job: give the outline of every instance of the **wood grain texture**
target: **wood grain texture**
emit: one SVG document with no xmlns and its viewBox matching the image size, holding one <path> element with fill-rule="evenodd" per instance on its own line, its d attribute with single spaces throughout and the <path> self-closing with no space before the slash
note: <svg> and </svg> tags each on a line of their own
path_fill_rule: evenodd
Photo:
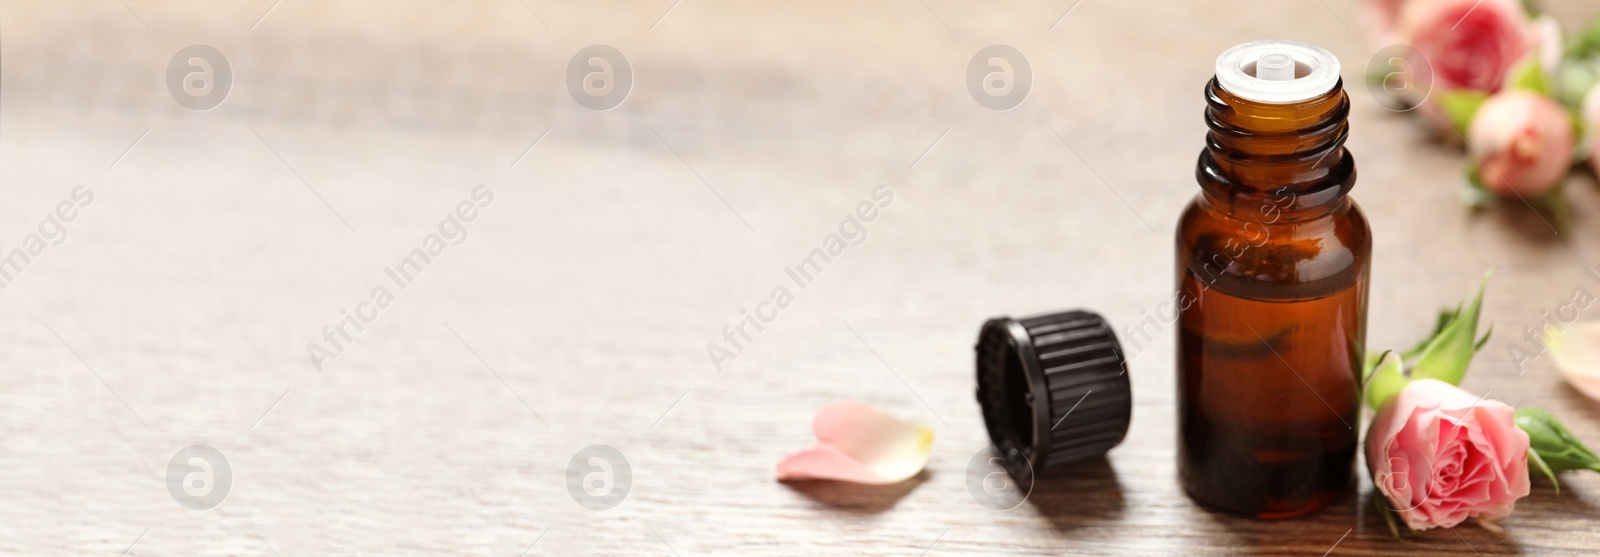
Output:
<svg viewBox="0 0 1600 557">
<path fill-rule="evenodd" d="M 1265 523 L 1204 512 L 1182 495 L 1174 477 L 1173 330 L 1131 349 L 1135 407 L 1129 438 L 1105 459 L 1053 473 L 1017 508 L 1001 512 L 976 504 L 967 484 L 994 469 L 967 465 L 987 444 L 974 393 L 971 346 L 985 317 L 1091 307 L 1119 325 L 1135 323 L 1171 294 L 1173 223 L 1196 189 L 1191 173 L 1204 133 L 1201 91 L 1220 50 L 1269 35 L 1323 43 L 1341 57 L 1354 104 L 1351 146 L 1361 172 L 1356 192 L 1376 237 L 1369 341 L 1380 348 L 1410 345 L 1490 267 L 1497 267 L 1484 312 L 1498 332 L 1464 386 L 1513 405 L 1537 405 L 1561 416 L 1589 444 L 1600 444 L 1600 406 L 1565 386 L 1546 357 L 1518 375 L 1506 347 L 1580 286 L 1599 291 L 1582 270 L 1600 263 L 1600 193 L 1586 174 L 1569 183 L 1576 229 L 1558 237 L 1524 206 L 1469 215 L 1456 202 L 1462 155 L 1371 100 L 1360 79 L 1373 50 L 1359 32 L 1354 2 L 1028 2 L 1000 5 L 942 2 L 682 3 L 421 2 L 0 2 L 0 247 L 13 248 L 79 183 L 96 193 L 62 245 L 50 247 L 0 294 L 0 553 L 24 555 L 1196 555 L 1597 555 L 1600 475 L 1567 475 L 1560 494 L 1541 481 L 1497 535 L 1469 526 L 1396 543 L 1370 509 L 1371 486 L 1309 518 Z M 818 406 L 839 398 L 858 399 L 936 428 L 935 454 L 923 476 L 886 488 L 772 481 L 774 463 L 810 442 L 809 419 Z M 495 193 L 460 245 L 451 245 L 319 374 L 305 349 L 370 293 L 480 183 Z M 196 42 L 214 45 L 234 63 L 234 91 L 218 109 L 191 113 L 173 102 L 161 80 L 173 51 Z M 573 103 L 562 79 L 572 52 L 605 43 L 627 53 L 638 79 L 626 103 L 595 113 Z M 962 79 L 973 52 L 1000 42 L 1027 54 L 1035 79 L 1028 101 L 1006 113 L 977 106 Z M 232 467 L 233 487 L 220 507 L 195 512 L 176 505 L 164 477 L 175 452 L 197 442 L 218 448 Z M 625 454 L 633 480 L 625 501 L 606 511 L 584 509 L 568 491 L 566 469 L 580 449 L 603 443 Z M 895 197 L 852 246 L 802 289 L 785 274 L 882 183 Z M 782 284 L 795 297 L 720 374 L 705 349 Z M 1585 1 L 1550 2 L 1571 23 L 1595 15 Z"/>
</svg>

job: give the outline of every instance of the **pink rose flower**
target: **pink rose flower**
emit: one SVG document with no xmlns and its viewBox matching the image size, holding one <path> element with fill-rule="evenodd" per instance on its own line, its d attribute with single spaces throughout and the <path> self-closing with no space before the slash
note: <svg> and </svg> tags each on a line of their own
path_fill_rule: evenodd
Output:
<svg viewBox="0 0 1600 557">
<path fill-rule="evenodd" d="M 1517 0 L 1415 0 L 1403 6 L 1398 33 L 1400 40 L 1414 48 L 1429 61 L 1433 75 L 1433 87 L 1436 92 L 1463 89 L 1494 92 L 1501 88 L 1511 67 L 1533 51 L 1541 38 Z"/>
<path fill-rule="evenodd" d="M 1510 515 L 1516 501 L 1529 493 L 1530 483 L 1526 453 L 1530 444 L 1529 436 L 1514 424 L 1514 409 L 1501 402 L 1484 399 L 1442 381 L 1421 379 L 1412 382 L 1380 408 L 1370 427 L 1365 444 L 1366 459 L 1376 487 L 1406 524 L 1416 530 L 1455 526 L 1470 517 L 1488 521 Z"/>
<path fill-rule="evenodd" d="M 1492 96 L 1482 105 L 1472 119 L 1467 136 L 1468 144 L 1479 158 L 1473 161 L 1478 167 L 1480 180 L 1488 190 L 1501 195 L 1538 196 L 1548 192 L 1566 176 L 1574 160 L 1575 140 L 1570 119 L 1564 108 L 1553 100 L 1533 92 L 1522 90 L 1510 90 Z"/>
</svg>

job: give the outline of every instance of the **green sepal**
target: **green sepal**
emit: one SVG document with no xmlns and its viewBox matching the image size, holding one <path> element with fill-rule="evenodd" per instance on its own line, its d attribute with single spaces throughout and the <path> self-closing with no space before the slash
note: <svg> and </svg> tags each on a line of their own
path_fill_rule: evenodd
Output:
<svg viewBox="0 0 1600 557">
<path fill-rule="evenodd" d="M 1414 534 L 1415 532 L 1408 525 L 1404 523 L 1396 516 L 1396 512 L 1386 504 L 1387 500 L 1380 490 L 1375 489 L 1373 496 L 1374 504 L 1378 513 L 1383 519 L 1391 534 L 1398 541 L 1403 541 L 1403 534 Z"/>
<path fill-rule="evenodd" d="M 1552 87 L 1549 78 L 1545 74 L 1537 57 L 1530 56 L 1514 65 L 1506 78 L 1505 89 L 1521 89 L 1531 91 L 1547 97 L 1552 95 Z"/>
<path fill-rule="evenodd" d="M 1600 471 L 1600 457 L 1574 436 L 1558 419 L 1546 412 L 1537 408 L 1525 407 L 1515 411 L 1515 424 L 1527 434 L 1530 440 L 1529 455 L 1536 454 L 1552 475 L 1569 470 L 1591 470 Z"/>
<path fill-rule="evenodd" d="M 1571 211 L 1564 192 L 1564 182 L 1536 198 L 1539 204 L 1548 209 L 1555 222 L 1553 226 L 1557 229 L 1558 233 L 1565 234 L 1571 231 Z"/>
<path fill-rule="evenodd" d="M 1555 474 L 1552 470 L 1539 454 L 1536 450 L 1527 450 L 1527 459 L 1530 465 L 1530 477 L 1536 471 L 1541 472 L 1551 481 L 1556 493 L 1559 494 L 1560 490 L 1559 482 Z"/>
<path fill-rule="evenodd" d="M 1488 93 L 1480 91 L 1462 89 L 1453 91 L 1442 92 L 1435 94 L 1440 108 L 1444 111 L 1452 126 L 1457 132 L 1465 136 L 1473 117 L 1481 106 L 1488 99 Z"/>
<path fill-rule="evenodd" d="M 1429 341 L 1412 368 L 1410 374 L 1413 379 L 1428 378 L 1440 380 L 1458 386 L 1466 372 L 1478 344 L 1477 329 L 1483 297 L 1487 282 L 1492 273 L 1492 269 L 1485 273 L 1476 295 L 1464 309 L 1457 312 L 1449 324 Z"/>
<path fill-rule="evenodd" d="M 1365 400 L 1370 407 L 1376 410 L 1406 387 L 1410 382 L 1404 368 L 1403 360 L 1399 354 L 1392 351 L 1385 351 L 1380 355 L 1377 363 L 1365 382 Z"/>
<path fill-rule="evenodd" d="M 1371 350 L 1367 350 L 1364 356 L 1363 369 L 1360 381 L 1360 385 L 1366 385 L 1380 361 L 1385 356 L 1392 351 L 1386 351 L 1379 353 Z"/>
<path fill-rule="evenodd" d="M 1499 198 L 1487 189 L 1482 182 L 1480 168 L 1470 162 L 1465 166 L 1464 177 L 1464 185 L 1461 189 L 1460 198 L 1463 205 L 1470 209 L 1483 209 L 1498 204 Z"/>
</svg>

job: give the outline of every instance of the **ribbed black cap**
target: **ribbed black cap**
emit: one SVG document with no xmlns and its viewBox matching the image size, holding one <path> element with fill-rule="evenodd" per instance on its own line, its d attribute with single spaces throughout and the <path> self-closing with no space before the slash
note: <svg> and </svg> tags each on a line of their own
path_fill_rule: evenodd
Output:
<svg viewBox="0 0 1600 557">
<path fill-rule="evenodd" d="M 1131 417 L 1131 390 L 1123 351 L 1109 324 L 1100 316 L 1088 311 L 1072 310 L 1015 319 L 1005 315 L 985 322 L 976 347 L 977 394 L 991 439 L 1009 474 L 1021 484 L 1031 485 L 1034 475 L 1065 464 L 1102 456 L 1124 439 Z"/>
</svg>

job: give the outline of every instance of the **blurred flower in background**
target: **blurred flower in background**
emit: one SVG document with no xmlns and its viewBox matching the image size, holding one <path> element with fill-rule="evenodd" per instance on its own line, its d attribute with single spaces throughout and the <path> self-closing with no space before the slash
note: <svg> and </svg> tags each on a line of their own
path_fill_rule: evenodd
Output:
<svg viewBox="0 0 1600 557">
<path fill-rule="evenodd" d="M 1512 66 L 1534 51 L 1538 34 L 1520 5 L 1514 0 L 1415 0 L 1402 3 L 1396 34 L 1398 40 L 1415 48 L 1420 55 L 1427 57 L 1433 69 L 1433 87 L 1441 91 L 1464 89 L 1487 92 L 1500 90 Z"/>
<path fill-rule="evenodd" d="M 1398 35 L 1398 26 L 1402 9 L 1406 4 L 1406 0 L 1364 0 L 1360 6 L 1360 13 L 1361 21 L 1366 27 L 1375 47 L 1380 48 L 1400 42 Z"/>
<path fill-rule="evenodd" d="M 1481 158 L 1472 161 L 1477 180 L 1485 189 L 1497 195 L 1535 197 L 1547 194 L 1566 176 L 1572 165 L 1575 150 L 1571 118 L 1564 108 L 1551 98 L 1526 90 L 1511 90 L 1490 97 L 1485 101 L 1469 124 L 1468 142 Z"/>
<path fill-rule="evenodd" d="M 1425 68 L 1405 77 L 1414 81 L 1399 100 L 1400 110 L 1415 109 L 1426 124 L 1436 129 L 1447 142 L 1465 142 L 1466 158 L 1463 199 L 1469 207 L 1488 207 L 1503 198 L 1518 198 L 1555 215 L 1554 229 L 1566 230 L 1569 212 L 1561 188 L 1574 165 L 1586 160 L 1600 173 L 1594 130 L 1600 129 L 1600 93 L 1595 93 L 1600 79 L 1600 16 L 1566 42 L 1562 22 L 1540 12 L 1536 3 L 1513 0 L 1363 0 L 1362 20 L 1375 43 L 1388 49 L 1401 44 L 1406 69 Z M 1395 61 L 1387 67 L 1374 67 L 1369 79 L 1392 91 Z"/>
<path fill-rule="evenodd" d="M 1582 127 L 1587 130 L 1585 141 L 1587 147 L 1584 151 L 1594 172 L 1600 177 L 1600 140 L 1596 140 L 1600 133 L 1600 87 L 1591 87 L 1581 103 Z"/>
</svg>

